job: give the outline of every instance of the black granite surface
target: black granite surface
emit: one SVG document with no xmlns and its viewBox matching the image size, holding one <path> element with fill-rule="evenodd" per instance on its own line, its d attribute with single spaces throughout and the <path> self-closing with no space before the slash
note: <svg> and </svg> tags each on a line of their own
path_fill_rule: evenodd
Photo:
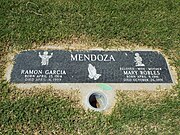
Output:
<svg viewBox="0 0 180 135">
<path fill-rule="evenodd" d="M 15 57 L 14 61 L 15 61 L 13 69 L 11 75 L 11 82 L 14 83 L 172 83 L 172 81 L 166 61 L 162 55 L 158 52 L 154 51 L 74 51 L 52 50 L 48 50 L 46 53 L 45 50 L 34 50 L 32 51 L 26 51 L 22 52 Z"/>
</svg>

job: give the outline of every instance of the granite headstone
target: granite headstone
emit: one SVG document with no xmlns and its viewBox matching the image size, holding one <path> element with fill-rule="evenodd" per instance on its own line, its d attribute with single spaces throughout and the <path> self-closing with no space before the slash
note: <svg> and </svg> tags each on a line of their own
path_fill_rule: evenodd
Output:
<svg viewBox="0 0 180 135">
<path fill-rule="evenodd" d="M 15 61 L 13 69 L 11 75 L 11 82 L 14 83 L 172 83 L 172 79 L 165 59 L 162 54 L 156 51 L 75 51 L 53 50 L 33 50 L 31 51 L 25 51 L 20 53 L 16 55 L 14 61 Z"/>
</svg>

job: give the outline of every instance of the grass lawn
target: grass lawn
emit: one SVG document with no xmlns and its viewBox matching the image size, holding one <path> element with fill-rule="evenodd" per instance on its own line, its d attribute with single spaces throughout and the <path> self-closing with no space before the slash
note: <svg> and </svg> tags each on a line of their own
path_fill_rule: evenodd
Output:
<svg viewBox="0 0 180 135">
<path fill-rule="evenodd" d="M 118 134 L 126 135 L 133 134 L 170 134 L 175 135 L 180 134 L 180 86 L 179 82 L 180 66 L 180 0 L 96 0 L 0 0 L 0 92 L 0 134 L 36 134 L 34 135 L 43 134 L 92 134 Z M 172 90 L 152 92 L 129 92 L 121 91 L 117 93 L 117 103 L 111 113 L 107 115 L 98 112 L 84 111 L 79 104 L 81 99 L 52 94 L 53 90 L 48 90 L 42 93 L 38 92 L 26 94 L 28 90 L 23 91 L 19 91 L 9 85 L 3 78 L 5 66 L 7 59 L 6 55 L 10 52 L 17 50 L 32 49 L 34 44 L 42 46 L 50 42 L 54 42 L 63 41 L 67 42 L 74 39 L 83 40 L 83 36 L 89 41 L 95 43 L 100 47 L 109 48 L 112 46 L 112 41 L 116 41 L 115 47 L 121 47 L 124 41 L 130 42 L 126 46 L 130 46 L 130 43 L 148 47 L 161 49 L 163 53 L 168 56 L 171 65 L 175 67 L 178 74 L 178 84 Z"/>
</svg>

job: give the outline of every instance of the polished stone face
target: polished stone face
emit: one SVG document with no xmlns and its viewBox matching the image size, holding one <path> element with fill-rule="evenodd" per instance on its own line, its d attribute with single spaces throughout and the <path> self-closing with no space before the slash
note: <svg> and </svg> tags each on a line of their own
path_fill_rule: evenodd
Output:
<svg viewBox="0 0 180 135">
<path fill-rule="evenodd" d="M 16 55 L 13 69 L 11 75 L 11 82 L 14 83 L 172 83 L 172 81 L 168 67 L 166 61 L 163 56 L 159 53 L 155 51 L 74 51 L 52 50 L 37 50 L 33 51 L 26 51 L 19 53 L 21 54 Z"/>
</svg>

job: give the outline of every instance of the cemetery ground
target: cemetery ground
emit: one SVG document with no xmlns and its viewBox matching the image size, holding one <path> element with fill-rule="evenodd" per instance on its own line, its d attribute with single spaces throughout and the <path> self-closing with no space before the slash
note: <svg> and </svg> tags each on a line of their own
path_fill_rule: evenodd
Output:
<svg viewBox="0 0 180 135">
<path fill-rule="evenodd" d="M 82 0 L 78 1 L 74 0 L 30 0 L 1 0 L 0 3 L 0 92 L 0 134 L 56 134 L 138 134 L 180 134 L 180 82 L 179 80 L 180 66 L 180 0 L 116 0 L 107 1 L 105 0 Z M 111 112 L 105 113 L 89 111 L 85 111 L 80 103 L 79 91 L 66 92 L 62 91 L 57 91 L 50 87 L 46 89 L 34 89 L 28 90 L 26 89 L 20 90 L 14 87 L 3 78 L 9 54 L 24 50 L 38 48 L 50 44 L 62 44 L 60 43 L 73 44 L 78 44 L 85 45 L 79 48 L 101 47 L 105 49 L 110 48 L 151 48 L 160 50 L 166 57 L 170 65 L 176 69 L 177 75 L 177 83 L 171 90 L 143 91 L 117 91 L 117 102 Z"/>
</svg>

